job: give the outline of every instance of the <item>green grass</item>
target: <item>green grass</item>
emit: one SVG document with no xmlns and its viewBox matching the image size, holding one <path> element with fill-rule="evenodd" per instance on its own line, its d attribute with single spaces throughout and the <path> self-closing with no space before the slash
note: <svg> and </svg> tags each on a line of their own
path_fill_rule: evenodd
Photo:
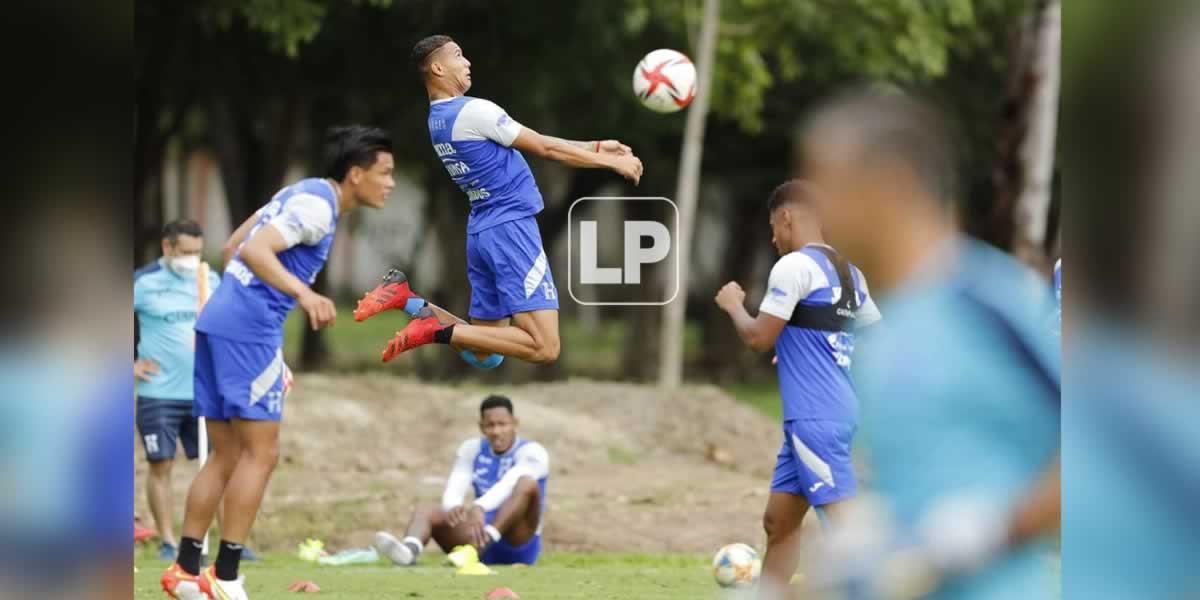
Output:
<svg viewBox="0 0 1200 600">
<path fill-rule="evenodd" d="M 592 600 L 614 598 L 689 600 L 724 597 L 711 578 L 706 557 L 682 554 L 590 554 L 555 552 L 546 553 L 535 567 L 495 567 L 497 576 L 457 576 L 451 567 L 440 566 L 442 555 L 435 551 L 423 555 L 421 566 L 410 568 L 395 567 L 384 560 L 376 564 L 341 567 L 321 566 L 303 562 L 289 554 L 268 554 L 263 561 L 243 566 L 248 595 L 255 600 L 270 600 L 296 597 L 286 591 L 291 582 L 312 580 L 321 587 L 321 598 L 386 599 L 417 598 L 435 600 L 477 600 L 496 587 L 510 587 L 526 600 Z M 164 597 L 157 580 L 166 564 L 158 561 L 148 546 L 136 557 L 135 599 L 160 599 Z"/>
<path fill-rule="evenodd" d="M 772 377 L 772 381 L 748 383 L 739 383 L 722 386 L 724 390 L 733 395 L 736 399 L 753 407 L 775 420 L 782 421 L 782 405 L 777 384 Z"/>
</svg>

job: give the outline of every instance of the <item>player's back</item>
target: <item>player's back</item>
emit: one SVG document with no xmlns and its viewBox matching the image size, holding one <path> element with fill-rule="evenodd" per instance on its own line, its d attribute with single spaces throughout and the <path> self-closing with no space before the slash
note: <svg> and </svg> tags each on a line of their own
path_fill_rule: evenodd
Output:
<svg viewBox="0 0 1200 600">
<path fill-rule="evenodd" d="M 268 222 L 281 231 L 291 247 L 276 255 L 284 267 L 302 281 L 311 286 L 325 263 L 332 245 L 338 216 L 337 193 L 328 181 L 318 178 L 308 178 L 283 188 L 257 214 L 257 221 L 226 267 L 221 285 L 206 305 L 196 325 L 197 331 L 242 342 L 273 344 L 282 344 L 282 328 L 288 312 L 294 307 L 297 300 L 262 281 L 240 258 L 241 247 Z"/>
<path fill-rule="evenodd" d="M 857 402 L 849 371 L 854 345 L 854 328 L 871 324 L 879 318 L 861 272 L 851 264 L 843 261 L 841 268 L 834 262 L 837 256 L 830 247 L 813 244 L 783 256 L 772 269 L 769 287 L 759 310 L 789 321 L 776 341 L 780 387 L 783 404 L 784 420 L 811 419 L 857 422 Z M 852 287 L 854 294 L 843 292 Z"/>
<path fill-rule="evenodd" d="M 475 233 L 502 223 L 537 214 L 543 209 L 542 197 L 526 161 L 519 151 L 510 147 L 520 132 L 522 125 L 511 119 L 498 105 L 486 100 L 465 95 L 431 102 L 428 122 L 432 144 L 436 153 L 452 179 L 466 195 L 471 207 L 467 233 Z"/>
<path fill-rule="evenodd" d="M 925 271 L 883 303 L 888 315 L 887 326 L 860 344 L 856 380 L 864 410 L 859 437 L 870 463 L 874 487 L 901 523 L 911 527 L 940 499 L 958 493 L 977 494 L 1001 506 L 1010 506 L 1031 486 L 1057 453 L 1059 434 L 1059 370 L 1054 338 L 1044 328 L 1044 309 L 1048 296 L 1045 284 L 1007 256 L 974 242 L 960 241 L 955 249 L 959 258 L 949 275 Z M 973 599 L 1010 597 L 1013 589 L 1022 589 L 1032 598 L 1040 598 L 1046 567 L 1035 545 L 1022 550 L 979 577 L 934 596 L 938 598 Z"/>
</svg>

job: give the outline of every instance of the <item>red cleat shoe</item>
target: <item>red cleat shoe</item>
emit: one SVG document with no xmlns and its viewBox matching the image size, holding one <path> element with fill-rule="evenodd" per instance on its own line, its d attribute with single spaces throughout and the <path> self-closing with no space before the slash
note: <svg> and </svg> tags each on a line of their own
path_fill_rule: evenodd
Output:
<svg viewBox="0 0 1200 600">
<path fill-rule="evenodd" d="M 354 312 L 355 321 L 363 321 L 381 312 L 392 309 L 401 308 L 414 315 L 426 304 L 422 298 L 411 290 L 405 274 L 397 269 L 393 268 L 384 275 L 379 285 L 365 295 L 358 303 Z"/>
<path fill-rule="evenodd" d="M 452 324 L 442 324 L 431 309 L 427 307 L 422 309 L 405 328 L 396 334 L 382 354 L 382 362 L 389 362 L 398 355 L 408 350 L 434 342 L 434 338 L 436 333 L 452 326 Z"/>
<path fill-rule="evenodd" d="M 160 579 L 161 587 L 169 597 L 178 600 L 207 600 L 207 596 L 200 590 L 198 577 L 189 574 L 176 563 L 172 565 L 164 571 Z"/>
</svg>

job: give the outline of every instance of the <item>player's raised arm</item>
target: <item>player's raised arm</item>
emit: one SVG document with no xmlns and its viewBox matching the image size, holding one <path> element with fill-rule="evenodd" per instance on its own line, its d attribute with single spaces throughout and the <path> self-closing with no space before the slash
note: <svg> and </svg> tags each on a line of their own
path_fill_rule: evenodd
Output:
<svg viewBox="0 0 1200 600">
<path fill-rule="evenodd" d="M 239 253 L 240 259 L 263 281 L 269 285 L 296 299 L 308 315 L 312 329 L 316 330 L 332 324 L 336 317 L 336 308 L 331 300 L 314 292 L 301 280 L 285 268 L 276 255 L 292 246 L 281 231 L 274 224 L 268 223 L 262 227 L 244 244 Z"/>
<path fill-rule="evenodd" d="M 752 349 L 758 352 L 763 352 L 772 348 L 788 321 L 760 309 L 758 317 L 752 317 L 744 307 L 745 293 L 737 282 L 731 281 L 724 285 L 717 293 L 715 301 L 731 318 L 739 337 Z"/>
<path fill-rule="evenodd" d="M 221 266 L 223 271 L 236 253 L 239 246 L 243 243 L 257 221 L 259 216 L 259 211 L 255 211 L 235 230 L 222 248 L 222 257 Z"/>
<path fill-rule="evenodd" d="M 642 162 L 630 150 L 622 154 L 620 148 L 629 148 L 614 140 L 599 142 L 579 142 L 543 135 L 527 127 L 523 127 L 520 133 L 512 143 L 512 147 L 539 157 L 556 161 L 575 168 L 607 168 L 638 184 L 643 171 Z"/>
</svg>

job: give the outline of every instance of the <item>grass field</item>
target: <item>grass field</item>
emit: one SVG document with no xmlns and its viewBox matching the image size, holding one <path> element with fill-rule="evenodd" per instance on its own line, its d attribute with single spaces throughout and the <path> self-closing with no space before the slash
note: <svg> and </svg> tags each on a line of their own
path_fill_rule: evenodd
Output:
<svg viewBox="0 0 1200 600">
<path fill-rule="evenodd" d="M 497 574 L 492 576 L 457 576 L 452 568 L 439 565 L 443 555 L 433 552 L 423 557 L 423 565 L 412 568 L 395 567 L 385 560 L 373 565 L 335 567 L 314 565 L 285 554 L 270 554 L 262 561 L 245 567 L 248 595 L 255 600 L 270 600 L 296 597 L 286 589 L 293 582 L 310 579 L 321 587 L 321 597 L 331 598 L 380 599 L 420 598 L 439 600 L 477 600 L 496 587 L 510 587 L 526 600 L 550 599 L 558 600 L 626 598 L 675 600 L 732 597 L 721 593 L 706 567 L 707 557 L 683 554 L 605 554 L 547 553 L 536 567 L 496 567 Z M 147 547 L 135 560 L 139 571 L 135 576 L 135 599 L 164 599 L 158 580 L 164 566 Z"/>
</svg>

